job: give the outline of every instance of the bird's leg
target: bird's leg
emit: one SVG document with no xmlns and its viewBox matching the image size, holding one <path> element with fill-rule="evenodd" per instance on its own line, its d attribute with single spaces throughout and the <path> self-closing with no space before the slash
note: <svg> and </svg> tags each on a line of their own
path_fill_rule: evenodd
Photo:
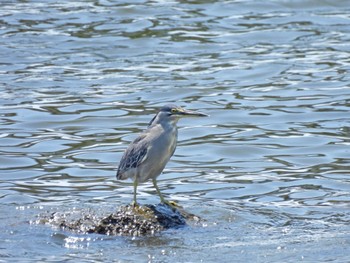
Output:
<svg viewBox="0 0 350 263">
<path fill-rule="evenodd" d="M 156 179 L 153 179 L 152 181 L 155 188 L 159 196 L 162 203 L 167 203 L 163 196 L 162 195 L 159 189 L 157 184 Z"/>
<path fill-rule="evenodd" d="M 137 178 L 136 176 L 133 183 L 134 191 L 134 195 L 132 205 L 133 207 L 137 207 L 138 206 L 136 198 L 137 193 L 137 189 L 138 183 Z"/>
<path fill-rule="evenodd" d="M 157 184 L 156 179 L 153 179 L 152 181 L 155 188 L 157 192 L 160 197 L 161 203 L 167 204 L 169 206 L 173 208 L 174 208 L 178 207 L 177 203 L 173 201 L 169 201 L 165 200 L 160 191 Z"/>
</svg>

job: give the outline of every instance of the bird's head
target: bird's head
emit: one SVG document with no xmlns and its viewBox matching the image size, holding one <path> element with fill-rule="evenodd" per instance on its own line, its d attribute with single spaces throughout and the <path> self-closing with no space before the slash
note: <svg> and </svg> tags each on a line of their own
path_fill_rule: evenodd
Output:
<svg viewBox="0 0 350 263">
<path fill-rule="evenodd" d="M 160 123 L 165 123 L 169 122 L 171 124 L 175 123 L 180 119 L 178 118 L 189 117 L 206 117 L 210 115 L 195 111 L 187 110 L 181 107 L 171 104 L 162 107 L 155 117 L 152 120 L 149 125 L 151 125 L 155 122 Z"/>
</svg>

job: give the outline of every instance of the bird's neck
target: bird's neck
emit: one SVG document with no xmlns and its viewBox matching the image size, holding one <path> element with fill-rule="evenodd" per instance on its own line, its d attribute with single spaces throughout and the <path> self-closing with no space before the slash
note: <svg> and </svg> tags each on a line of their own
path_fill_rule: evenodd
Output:
<svg viewBox="0 0 350 263">
<path fill-rule="evenodd" d="M 152 120 L 150 121 L 149 126 L 150 127 L 157 125 L 161 125 L 164 129 L 172 129 L 177 127 L 178 118 L 172 118 L 168 121 L 165 122 L 161 120 L 159 114 L 161 113 L 158 113 L 158 114 L 154 116 Z"/>
</svg>

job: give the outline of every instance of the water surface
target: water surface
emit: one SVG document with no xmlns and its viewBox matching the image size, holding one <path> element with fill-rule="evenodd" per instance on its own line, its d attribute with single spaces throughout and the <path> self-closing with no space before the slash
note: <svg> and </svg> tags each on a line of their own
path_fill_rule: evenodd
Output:
<svg viewBox="0 0 350 263">
<path fill-rule="evenodd" d="M 208 1 L 5 1 L 0 11 L 0 130 L 0 210 L 0 261 L 91 262 L 211 262 L 219 260 L 223 262 L 267 262 L 324 261 L 343 262 L 349 260 L 350 181 L 349 176 L 350 162 L 350 76 L 350 9 L 347 1 Z M 76 234 L 36 224 L 27 224 L 44 211 L 87 209 L 111 211 L 132 201 L 131 181 L 115 181 L 116 167 L 124 149 L 147 124 L 161 105 L 174 102 L 182 106 L 210 114 L 210 118 L 187 119 L 179 121 L 179 141 L 177 150 L 159 180 L 159 186 L 168 199 L 176 200 L 188 210 L 207 220 L 200 224 L 165 232 L 156 236 L 134 238 Z M 143 203 L 156 203 L 160 200 L 149 182 L 139 187 L 138 199 Z"/>
</svg>

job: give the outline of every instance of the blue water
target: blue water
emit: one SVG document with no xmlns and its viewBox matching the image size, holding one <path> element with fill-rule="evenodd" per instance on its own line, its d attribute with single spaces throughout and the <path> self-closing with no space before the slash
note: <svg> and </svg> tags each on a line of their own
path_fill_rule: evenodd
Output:
<svg viewBox="0 0 350 263">
<path fill-rule="evenodd" d="M 350 103 L 350 7 L 346 1 L 129 1 L 4 1 L 0 11 L 0 239 L 0 262 L 202 262 L 326 262 L 349 262 L 350 222 Z M 48 225 L 36 224 L 41 213 L 90 209 L 97 212 L 108 213 L 132 201 L 132 186 L 130 181 L 117 181 L 114 175 L 124 149 L 146 126 L 159 107 L 168 102 L 210 114 L 210 118 L 184 119 L 179 122 L 179 142 L 176 152 L 159 179 L 159 185 L 166 198 L 174 200 L 205 221 L 181 229 L 169 230 L 151 237 L 121 237 L 76 234 Z M 159 199 L 151 183 L 139 186 L 138 198 L 141 203 L 158 203 Z"/>
</svg>

